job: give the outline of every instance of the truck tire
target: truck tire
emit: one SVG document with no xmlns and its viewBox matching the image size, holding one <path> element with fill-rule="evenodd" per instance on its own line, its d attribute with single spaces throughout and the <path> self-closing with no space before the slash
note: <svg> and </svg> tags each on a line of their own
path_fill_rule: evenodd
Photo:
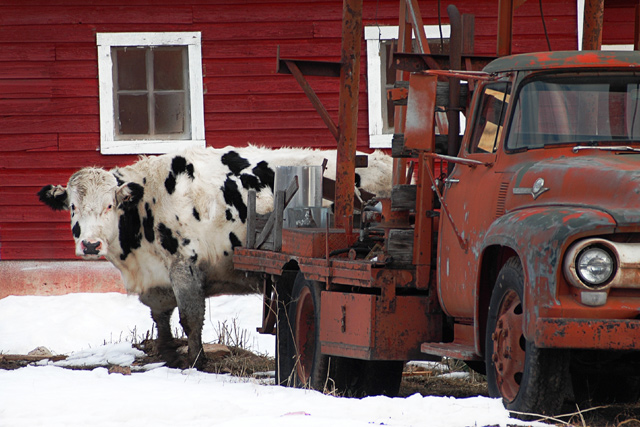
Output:
<svg viewBox="0 0 640 427">
<path fill-rule="evenodd" d="M 295 387 L 308 387 L 316 390 L 323 391 L 328 380 L 328 362 L 329 356 L 323 355 L 320 351 L 319 331 L 320 313 L 320 303 L 321 283 L 307 280 L 300 271 L 296 277 L 291 296 L 291 300 L 287 312 L 287 318 L 283 323 L 284 328 L 288 329 L 288 338 L 285 331 L 283 334 L 289 341 L 286 347 L 288 363 L 286 367 L 290 373 L 289 384 Z M 281 350 L 285 351 L 284 345 Z"/>
<path fill-rule="evenodd" d="M 290 323 L 288 319 L 288 309 L 289 301 L 286 302 L 279 298 L 277 305 L 277 313 L 275 353 L 275 376 L 277 384 L 286 386 L 291 384 L 291 374 L 293 367 L 292 359 L 289 358 L 289 348 L 293 340 Z"/>
<path fill-rule="evenodd" d="M 558 413 L 563 403 L 567 388 L 567 375 L 569 364 L 569 353 L 565 350 L 537 348 L 532 341 L 526 340 L 524 336 L 523 296 L 524 286 L 524 276 L 521 264 L 517 257 L 511 257 L 500 271 L 490 301 L 486 332 L 485 360 L 489 393 L 493 397 L 501 397 L 506 408 L 511 411 L 532 414 L 554 415 Z M 525 415 L 515 413 L 518 418 L 529 418 Z"/>
</svg>

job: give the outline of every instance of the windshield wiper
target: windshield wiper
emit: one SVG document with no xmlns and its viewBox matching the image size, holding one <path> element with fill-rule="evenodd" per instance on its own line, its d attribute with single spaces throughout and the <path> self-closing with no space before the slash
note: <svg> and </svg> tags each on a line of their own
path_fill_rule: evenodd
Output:
<svg viewBox="0 0 640 427">
<path fill-rule="evenodd" d="M 635 148 L 628 146 L 588 146 L 578 145 L 571 150 L 576 153 L 582 150 L 588 150 L 611 151 L 617 151 L 636 152 L 640 152 L 640 148 Z"/>
</svg>

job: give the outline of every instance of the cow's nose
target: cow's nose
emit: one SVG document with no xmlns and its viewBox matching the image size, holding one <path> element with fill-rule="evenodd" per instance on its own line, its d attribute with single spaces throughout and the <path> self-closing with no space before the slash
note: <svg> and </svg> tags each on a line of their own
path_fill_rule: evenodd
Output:
<svg viewBox="0 0 640 427">
<path fill-rule="evenodd" d="M 96 241 L 94 242 L 86 240 L 82 240 L 82 245 L 83 253 L 86 255 L 96 255 L 98 254 L 102 244 L 101 241 Z"/>
</svg>

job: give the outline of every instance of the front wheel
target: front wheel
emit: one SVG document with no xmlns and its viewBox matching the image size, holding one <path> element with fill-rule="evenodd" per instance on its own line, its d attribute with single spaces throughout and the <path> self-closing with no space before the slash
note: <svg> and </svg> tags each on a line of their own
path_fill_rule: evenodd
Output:
<svg viewBox="0 0 640 427">
<path fill-rule="evenodd" d="M 526 339 L 524 335 L 524 308 L 523 304 L 524 280 L 522 265 L 517 257 L 512 257 L 500 270 L 490 302 L 486 333 L 485 360 L 489 392 L 492 397 L 501 397 L 507 409 L 516 412 L 535 414 L 553 415 L 559 412 L 564 401 L 569 360 L 567 351 L 563 350 L 537 348 L 533 342 Z"/>
</svg>

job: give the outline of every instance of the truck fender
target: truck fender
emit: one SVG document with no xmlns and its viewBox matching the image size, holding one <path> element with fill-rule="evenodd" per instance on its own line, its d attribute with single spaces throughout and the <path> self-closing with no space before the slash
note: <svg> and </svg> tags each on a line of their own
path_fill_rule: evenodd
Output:
<svg viewBox="0 0 640 427">
<path fill-rule="evenodd" d="M 487 231 L 482 243 L 481 251 L 484 255 L 489 248 L 498 246 L 507 247 L 516 252 L 521 261 L 526 282 L 523 299 L 525 315 L 524 331 L 526 339 L 533 339 L 536 320 L 540 314 L 540 307 L 558 305 L 557 292 L 557 279 L 560 278 L 563 255 L 569 244 L 582 236 L 612 233 L 617 224 L 611 215 L 605 211 L 575 206 L 538 206 L 518 210 L 508 213 L 494 221 Z M 489 284 L 489 291 L 488 299 L 494 284 Z M 482 297 L 478 300 L 489 301 Z M 478 307 L 480 311 L 487 307 Z"/>
</svg>

